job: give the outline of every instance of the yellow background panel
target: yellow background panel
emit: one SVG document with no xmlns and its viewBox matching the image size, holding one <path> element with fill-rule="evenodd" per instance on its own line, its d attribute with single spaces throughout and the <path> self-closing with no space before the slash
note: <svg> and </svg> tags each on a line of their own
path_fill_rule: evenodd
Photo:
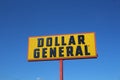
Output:
<svg viewBox="0 0 120 80">
<path fill-rule="evenodd" d="M 69 34 L 57 35 L 45 36 L 29 37 L 28 44 L 28 61 L 44 60 L 54 60 L 58 59 L 56 60 L 61 59 L 74 59 L 78 58 L 76 59 L 81 58 L 95 58 L 97 57 L 96 50 L 96 46 L 95 33 L 93 32 L 89 32 L 91 33 L 83 33 Z M 83 53 L 84 53 L 85 53 L 84 46 L 86 45 L 88 46 L 88 50 L 90 53 L 89 57 L 88 55 L 86 56 L 87 55 L 83 54 L 83 56 L 71 56 L 68 57 L 66 53 L 66 47 L 68 46 L 72 46 L 73 48 L 73 54 L 75 55 L 76 51 L 76 47 L 79 46 L 81 46 Z M 43 57 L 38 58 L 34 58 L 34 49 L 38 48 L 37 49 L 39 48 L 40 50 L 40 56 L 42 56 L 42 50 L 43 48 L 47 48 L 47 58 L 41 58 Z M 48 49 L 53 48 L 55 47 L 56 49 L 56 55 L 58 56 L 54 57 L 50 57 L 50 53 L 49 55 L 50 50 Z M 84 35 L 84 37 L 85 41 L 84 39 L 85 44 L 78 44 L 78 35 Z M 44 38 L 44 45 L 43 47 L 39 47 L 37 46 L 38 44 L 38 38 Z M 52 46 L 48 47 L 47 45 L 46 47 L 46 38 L 50 38 L 48 37 L 52 37 Z M 74 38 L 76 45 L 68 45 L 70 37 L 70 36 L 74 36 Z M 58 50 L 59 52 L 59 47 L 64 47 L 64 57 L 59 57 L 59 53 Z M 58 37 L 58 43 L 60 43 L 60 46 L 55 46 L 55 37 Z M 64 46 L 62 45 L 62 41 L 61 37 L 64 36 L 64 42 L 67 44 Z"/>
</svg>

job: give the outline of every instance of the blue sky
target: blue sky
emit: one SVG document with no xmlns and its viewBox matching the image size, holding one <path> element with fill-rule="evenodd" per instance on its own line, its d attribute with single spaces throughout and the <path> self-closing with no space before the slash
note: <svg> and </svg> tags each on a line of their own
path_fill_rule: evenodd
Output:
<svg viewBox="0 0 120 80">
<path fill-rule="evenodd" d="M 33 36 L 49 35 L 56 34 L 76 33 L 81 32 L 95 32 L 96 34 L 97 49 L 98 57 L 97 59 L 85 59 L 69 60 L 65 60 L 64 63 L 64 80 L 120 80 L 120 46 L 120 10 L 120 0 L 0 0 L 0 80 L 36 80 L 41 77 L 41 80 L 59 80 L 59 61 L 50 61 L 28 62 L 27 57 L 28 37 Z"/>
</svg>

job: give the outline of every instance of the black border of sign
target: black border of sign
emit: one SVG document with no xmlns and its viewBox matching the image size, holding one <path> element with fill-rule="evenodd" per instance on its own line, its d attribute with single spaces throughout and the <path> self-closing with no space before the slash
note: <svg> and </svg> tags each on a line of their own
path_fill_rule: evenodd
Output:
<svg viewBox="0 0 120 80">
<path fill-rule="evenodd" d="M 29 62 L 36 61 L 45 61 L 58 60 L 65 60 L 78 59 L 84 59 L 97 58 L 98 56 L 96 46 L 96 36 L 95 32 L 80 32 L 81 35 L 82 34 L 93 33 L 95 37 L 94 38 L 95 44 L 95 48 L 96 56 L 86 56 L 82 57 L 68 58 L 53 58 L 55 59 L 51 58 L 41 59 L 35 59 L 37 60 L 33 59 L 35 60 L 31 59 L 28 59 L 28 56 L 27 59 Z M 67 34 L 57 34 L 53 35 L 48 35 L 44 36 L 46 35 L 42 36 L 32 36 L 28 38 L 28 54 L 29 52 L 29 38 L 34 37 L 42 37 L 51 36 L 64 35 L 69 35 Z M 80 33 L 73 33 L 70 35 L 74 34 L 78 34 Z"/>
</svg>

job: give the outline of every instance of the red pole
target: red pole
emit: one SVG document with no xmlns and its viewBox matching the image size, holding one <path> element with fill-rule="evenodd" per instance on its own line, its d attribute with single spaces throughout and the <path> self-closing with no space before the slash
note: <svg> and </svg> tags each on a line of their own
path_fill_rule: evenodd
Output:
<svg viewBox="0 0 120 80">
<path fill-rule="evenodd" d="M 60 80 L 63 80 L 63 60 L 60 60 Z"/>
</svg>

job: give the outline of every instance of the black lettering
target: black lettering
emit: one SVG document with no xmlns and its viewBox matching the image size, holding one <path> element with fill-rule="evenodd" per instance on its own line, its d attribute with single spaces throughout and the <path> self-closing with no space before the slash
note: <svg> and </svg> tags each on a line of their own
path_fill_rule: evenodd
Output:
<svg viewBox="0 0 120 80">
<path fill-rule="evenodd" d="M 43 47 L 44 43 L 44 39 L 42 38 L 38 38 L 38 47 Z"/>
<path fill-rule="evenodd" d="M 43 48 L 42 51 L 42 57 L 45 58 L 47 57 L 47 53 L 46 55 L 47 51 L 46 52 L 47 48 Z"/>
<path fill-rule="evenodd" d="M 40 52 L 39 51 L 41 50 L 37 49 L 34 49 L 34 58 L 39 58 L 40 56 Z"/>
<path fill-rule="evenodd" d="M 60 46 L 60 44 L 58 42 L 58 37 L 55 37 L 55 46 Z"/>
<path fill-rule="evenodd" d="M 89 46 L 85 45 L 85 55 L 90 55 L 90 53 L 88 51 L 88 47 Z"/>
<path fill-rule="evenodd" d="M 50 57 L 53 57 L 51 56 L 56 57 L 56 48 L 50 48 Z"/>
<path fill-rule="evenodd" d="M 46 46 L 52 46 L 52 38 L 47 38 L 46 41 Z"/>
<path fill-rule="evenodd" d="M 64 36 L 62 36 L 62 45 L 66 45 L 66 43 L 64 41 Z"/>
<path fill-rule="evenodd" d="M 64 47 L 59 47 L 59 57 L 64 57 L 63 50 L 64 52 Z"/>
<path fill-rule="evenodd" d="M 84 39 L 84 35 L 78 35 L 78 44 L 85 44 Z"/>
<path fill-rule="evenodd" d="M 76 56 L 80 55 L 84 55 L 83 54 L 81 47 L 82 46 L 77 46 L 76 51 Z"/>
<path fill-rule="evenodd" d="M 73 44 L 74 46 L 75 44 L 74 36 L 70 36 L 69 45 Z"/>
<path fill-rule="evenodd" d="M 67 48 L 66 46 L 67 52 L 67 56 L 74 56 L 73 53 L 73 47 L 72 46 L 68 46 Z"/>
</svg>

